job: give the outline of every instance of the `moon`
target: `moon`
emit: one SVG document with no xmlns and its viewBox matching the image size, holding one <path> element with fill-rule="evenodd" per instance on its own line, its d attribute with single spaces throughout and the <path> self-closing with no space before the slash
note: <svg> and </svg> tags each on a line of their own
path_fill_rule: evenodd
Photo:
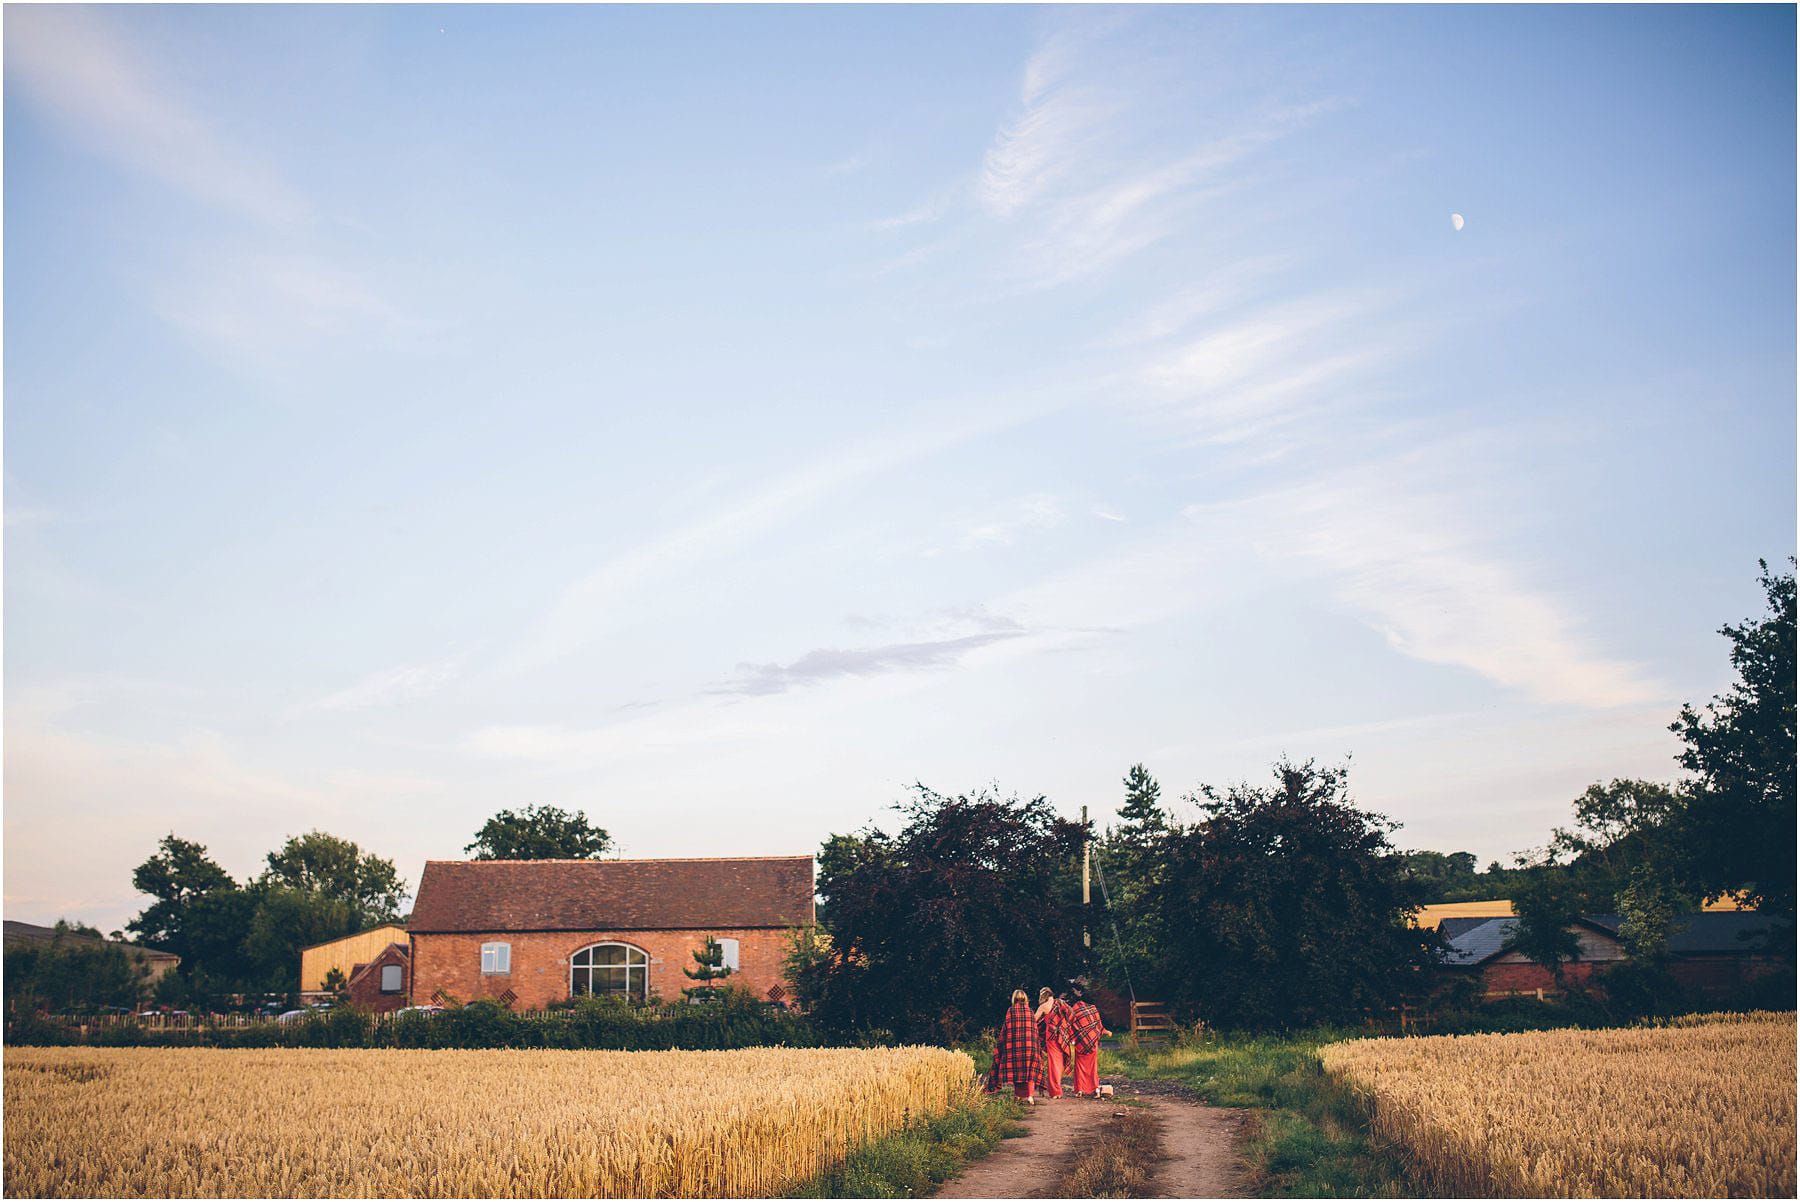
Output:
<svg viewBox="0 0 1800 1202">
<path fill-rule="evenodd" d="M 1460 232 L 1464 227 L 1465 223 L 1464 217 L 1459 213 L 1453 213 L 1450 218 L 1453 229 Z"/>
</svg>

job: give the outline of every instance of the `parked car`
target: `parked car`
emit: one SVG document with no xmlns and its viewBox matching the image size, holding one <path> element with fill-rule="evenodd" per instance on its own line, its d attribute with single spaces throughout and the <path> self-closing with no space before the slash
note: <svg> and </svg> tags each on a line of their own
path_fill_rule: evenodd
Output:
<svg viewBox="0 0 1800 1202">
<path fill-rule="evenodd" d="M 423 1004 L 404 1007 L 394 1012 L 396 1015 L 414 1013 L 423 1014 L 429 1016 L 441 1013 L 445 1010 L 444 1006 L 433 1004 Z"/>
<path fill-rule="evenodd" d="M 286 1011 L 275 1016 L 275 1021 L 279 1023 L 290 1023 L 305 1018 L 312 1012 L 306 1009 L 296 1009 Z"/>
</svg>

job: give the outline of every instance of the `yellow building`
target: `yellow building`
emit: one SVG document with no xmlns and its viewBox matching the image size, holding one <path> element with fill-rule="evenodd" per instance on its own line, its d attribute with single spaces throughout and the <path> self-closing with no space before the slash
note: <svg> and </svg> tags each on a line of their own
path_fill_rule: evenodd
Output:
<svg viewBox="0 0 1800 1202">
<path fill-rule="evenodd" d="M 1435 930 L 1443 920 L 1449 918 L 1484 918 L 1513 916 L 1514 910 L 1511 901 L 1507 899 L 1497 899 L 1433 904 L 1422 907 L 1413 920 L 1413 925 Z"/>
<path fill-rule="evenodd" d="M 301 951 L 300 988 L 302 992 L 322 991 L 326 974 L 336 967 L 348 981 L 355 966 L 373 961 L 390 943 L 409 944 L 408 933 L 406 927 L 396 924 L 389 924 L 305 948 Z"/>
<path fill-rule="evenodd" d="M 1412 920 L 1415 926 L 1436 929 L 1446 918 L 1475 918 L 1508 917 L 1515 915 L 1512 903 L 1509 899 L 1495 899 L 1432 904 L 1422 907 Z M 1704 904 L 1702 908 L 1705 912 L 1734 911 L 1744 908 L 1736 896 L 1727 895 Z"/>
</svg>

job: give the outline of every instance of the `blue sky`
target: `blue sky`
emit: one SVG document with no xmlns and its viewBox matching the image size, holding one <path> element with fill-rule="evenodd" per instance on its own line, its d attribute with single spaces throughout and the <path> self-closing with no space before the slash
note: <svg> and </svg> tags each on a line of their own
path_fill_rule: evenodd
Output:
<svg viewBox="0 0 1800 1202">
<path fill-rule="evenodd" d="M 285 836 L 320 826 L 393 858 L 413 885 L 425 858 L 453 858 L 494 810 L 536 802 L 583 808 L 634 856 L 794 853 L 886 815 L 907 784 L 1015 790 L 1109 817 L 1127 766 L 1144 760 L 1170 797 L 1264 773 L 1275 756 L 1351 758 L 1353 795 L 1404 823 L 1399 843 L 1502 858 L 1541 842 L 1592 780 L 1673 774 L 1672 713 L 1729 682 L 1720 624 L 1757 613 L 1756 561 L 1795 550 L 1794 13 L 1786 8 L 15 8 L 5 11 L 5 913 L 117 925 L 141 907 L 128 874 L 171 829 L 247 876 Z"/>
</svg>

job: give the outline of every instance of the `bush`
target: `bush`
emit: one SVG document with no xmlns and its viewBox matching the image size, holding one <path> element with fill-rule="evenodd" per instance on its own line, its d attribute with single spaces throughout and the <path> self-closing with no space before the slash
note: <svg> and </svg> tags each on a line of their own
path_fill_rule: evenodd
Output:
<svg viewBox="0 0 1800 1202">
<path fill-rule="evenodd" d="M 584 997 L 544 1015 L 524 1017 L 487 998 L 436 1013 L 409 1011 L 380 1024 L 364 1009 L 347 1006 L 310 1014 L 288 1024 L 264 1023 L 238 1028 L 149 1029 L 130 1022 L 91 1030 L 84 1039 L 75 1025 L 33 1017 L 19 1018 L 7 1026 L 6 1039 L 12 1045 L 92 1044 L 98 1046 L 124 1046 L 257 1048 L 261 1047 L 532 1048 L 636 1050 L 727 1049 L 767 1046 L 817 1047 L 827 1043 L 808 1019 L 729 988 L 709 1002 L 634 1005 L 615 997 Z M 891 1045 L 891 1035 L 879 1031 L 876 1045 Z"/>
</svg>

